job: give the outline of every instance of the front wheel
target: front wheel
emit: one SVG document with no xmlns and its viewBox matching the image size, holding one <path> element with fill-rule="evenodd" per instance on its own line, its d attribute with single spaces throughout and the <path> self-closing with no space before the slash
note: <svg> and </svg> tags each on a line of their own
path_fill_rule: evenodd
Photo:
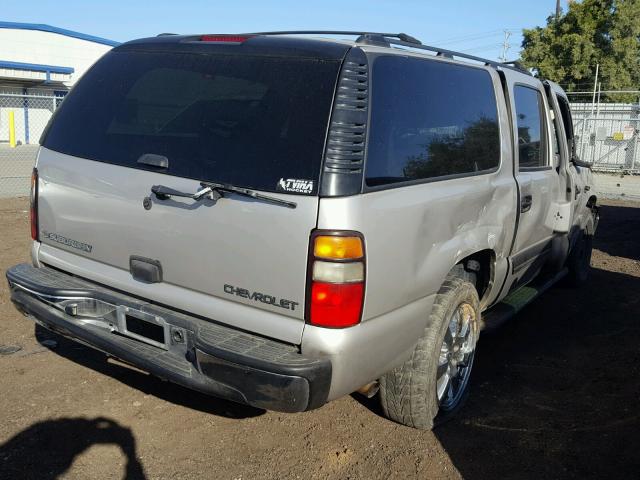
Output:
<svg viewBox="0 0 640 480">
<path fill-rule="evenodd" d="M 387 417 L 401 424 L 422 429 L 430 429 L 436 424 L 445 421 L 458 411 L 466 398 L 479 330 L 480 315 L 478 294 L 474 285 L 467 280 L 459 277 L 448 277 L 436 297 L 425 333 L 418 342 L 410 358 L 405 363 L 384 375 L 380 380 L 380 396 L 383 409 Z"/>
</svg>

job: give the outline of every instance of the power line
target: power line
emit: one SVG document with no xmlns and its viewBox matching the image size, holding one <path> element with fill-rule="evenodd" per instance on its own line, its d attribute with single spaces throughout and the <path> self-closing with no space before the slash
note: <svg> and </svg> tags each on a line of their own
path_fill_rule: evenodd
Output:
<svg viewBox="0 0 640 480">
<path fill-rule="evenodd" d="M 469 53 L 483 51 L 488 50 L 492 50 L 497 49 L 501 47 L 501 44 L 497 43 L 493 43 L 491 44 L 487 44 L 485 45 L 472 48 L 469 49 L 461 50 L 461 53 Z"/>
<path fill-rule="evenodd" d="M 493 30 L 451 37 L 437 41 L 427 41 L 426 43 L 433 45 L 444 46 L 455 44 L 460 44 L 469 43 L 472 45 L 479 40 L 489 39 L 503 35 L 503 40 L 500 44 L 497 39 L 495 43 L 487 44 L 479 46 L 472 46 L 466 49 L 461 49 L 465 46 L 453 47 L 463 53 L 470 53 L 502 49 L 497 58 L 505 63 L 508 59 L 509 51 L 514 45 L 508 41 L 515 36 L 519 36 L 522 29 L 518 28 L 508 28 L 497 30 Z"/>
<path fill-rule="evenodd" d="M 445 45 L 468 42 L 473 42 L 477 40 L 494 37 L 498 37 L 504 34 L 504 29 L 501 30 L 491 31 L 490 32 L 474 34 L 462 37 L 454 37 L 450 39 L 446 39 L 438 41 L 433 41 L 429 40 L 425 43 L 428 43 L 434 45 Z M 519 29 L 507 29 L 514 35 L 519 35 Z"/>
<path fill-rule="evenodd" d="M 495 32 L 487 34 L 478 35 L 461 39 L 448 41 L 432 42 L 438 45 L 447 45 L 456 44 L 475 41 L 499 36 L 502 32 Z"/>
<path fill-rule="evenodd" d="M 441 46 L 447 46 L 456 44 L 471 43 L 481 40 L 489 39 L 491 38 L 495 38 L 497 42 L 499 35 L 501 34 L 498 33 L 494 34 L 485 36 L 462 40 L 451 42 L 437 42 L 439 43 L 431 42 L 436 45 Z"/>
<path fill-rule="evenodd" d="M 500 29 L 474 33 L 457 36 L 446 38 L 440 40 L 434 41 L 429 40 L 427 43 L 434 44 L 442 44 L 457 43 L 467 41 L 471 41 L 477 39 L 477 37 L 482 38 L 486 38 L 503 34 L 504 30 L 508 30 L 514 34 L 518 34 L 522 31 L 521 27 L 509 27 Z"/>
<path fill-rule="evenodd" d="M 481 32 L 470 34 L 466 34 L 461 36 L 457 36 L 451 37 L 436 41 L 431 41 L 428 43 L 438 44 L 442 44 L 455 43 L 465 41 L 472 40 L 479 36 L 492 36 L 498 33 L 502 32 L 502 30 L 493 30 L 489 31 Z"/>
</svg>

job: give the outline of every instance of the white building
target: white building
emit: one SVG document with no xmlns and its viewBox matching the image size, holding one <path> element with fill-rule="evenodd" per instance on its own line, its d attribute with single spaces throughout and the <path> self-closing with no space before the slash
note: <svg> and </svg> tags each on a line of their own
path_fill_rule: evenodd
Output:
<svg viewBox="0 0 640 480">
<path fill-rule="evenodd" d="M 37 143 L 41 133 L 57 105 L 73 85 L 94 62 L 118 43 L 110 40 L 47 25 L 0 21 L 0 143 L 8 142 L 9 135 L 9 111 L 14 112 L 16 140 L 23 145 Z"/>
</svg>

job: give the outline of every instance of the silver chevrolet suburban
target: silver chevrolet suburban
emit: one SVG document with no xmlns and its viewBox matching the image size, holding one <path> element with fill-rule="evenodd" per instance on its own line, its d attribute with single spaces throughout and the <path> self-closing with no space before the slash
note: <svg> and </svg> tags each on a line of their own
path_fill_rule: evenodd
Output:
<svg viewBox="0 0 640 480">
<path fill-rule="evenodd" d="M 32 265 L 19 264 L 6 272 L 16 308 L 43 326 L 185 387 L 257 407 L 288 412 L 308 411 L 354 391 L 379 395 L 386 416 L 400 423 L 426 429 L 456 413 L 465 398 L 479 333 L 508 319 L 563 276 L 575 283 L 587 280 L 592 240 L 599 217 L 589 167 L 577 158 L 569 103 L 559 85 L 536 78 L 516 64 L 505 64 L 424 45 L 407 34 L 304 31 L 230 35 L 165 35 L 126 43 L 111 50 L 88 71 L 63 102 L 44 133 L 33 177 L 31 200 Z M 333 39 L 337 35 L 358 37 L 351 41 Z"/>
</svg>

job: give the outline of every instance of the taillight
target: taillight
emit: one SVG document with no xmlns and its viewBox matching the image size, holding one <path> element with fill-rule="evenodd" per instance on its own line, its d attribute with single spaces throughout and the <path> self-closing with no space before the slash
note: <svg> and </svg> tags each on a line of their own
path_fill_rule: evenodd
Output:
<svg viewBox="0 0 640 480">
<path fill-rule="evenodd" d="M 251 35 L 215 34 L 208 34 L 200 36 L 200 41 L 207 42 L 215 42 L 238 43 L 242 43 L 251 38 Z"/>
<path fill-rule="evenodd" d="M 31 184 L 30 197 L 30 215 L 31 235 L 32 239 L 37 241 L 39 240 L 38 219 L 38 173 L 37 168 L 34 168 L 32 172 Z"/>
<path fill-rule="evenodd" d="M 310 276 L 309 286 L 308 315 L 309 323 L 319 326 L 333 328 L 341 328 L 348 327 L 358 324 L 361 319 L 364 296 L 365 270 L 365 260 L 364 245 L 362 235 L 356 232 L 345 231 L 329 232 L 317 231 L 312 235 L 310 252 L 311 258 L 308 275 Z"/>
</svg>

